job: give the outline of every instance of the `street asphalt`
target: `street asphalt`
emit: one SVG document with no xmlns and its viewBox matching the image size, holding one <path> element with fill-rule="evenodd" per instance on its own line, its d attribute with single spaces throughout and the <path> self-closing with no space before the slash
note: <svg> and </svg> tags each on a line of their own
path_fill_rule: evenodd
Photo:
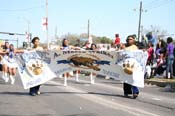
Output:
<svg viewBox="0 0 175 116">
<path fill-rule="evenodd" d="M 68 79 L 68 84 L 66 87 L 62 85 L 64 81 L 63 78 L 56 78 L 42 85 L 40 89 L 42 95 L 35 96 L 31 96 L 28 94 L 28 90 L 23 89 L 22 83 L 18 75 L 16 78 L 16 83 L 13 85 L 6 83 L 0 78 L 0 116 L 175 116 L 175 92 L 171 91 L 168 87 L 164 88 L 158 87 L 154 85 L 145 85 L 145 87 L 140 89 L 140 94 L 137 99 L 127 98 L 123 97 L 122 83 L 119 81 L 108 79 L 108 80 L 98 76 L 95 80 L 95 84 L 90 84 L 90 78 L 87 76 L 79 75 L 79 82 L 76 82 L 74 77 Z"/>
</svg>

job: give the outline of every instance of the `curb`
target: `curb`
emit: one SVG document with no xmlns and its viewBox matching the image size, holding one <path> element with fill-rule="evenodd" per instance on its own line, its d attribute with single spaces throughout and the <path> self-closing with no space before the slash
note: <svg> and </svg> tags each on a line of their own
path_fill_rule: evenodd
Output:
<svg viewBox="0 0 175 116">
<path fill-rule="evenodd" d="M 175 89 L 175 80 L 165 79 L 145 79 L 145 83 L 149 85 L 150 84 L 152 85 L 156 85 L 160 87 L 166 87 L 167 85 L 172 86 L 170 87 Z"/>
</svg>

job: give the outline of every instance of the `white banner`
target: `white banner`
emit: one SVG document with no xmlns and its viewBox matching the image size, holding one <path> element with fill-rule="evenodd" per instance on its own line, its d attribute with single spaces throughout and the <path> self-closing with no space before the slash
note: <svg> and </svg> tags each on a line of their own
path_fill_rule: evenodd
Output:
<svg viewBox="0 0 175 116">
<path fill-rule="evenodd" d="M 55 77 L 70 71 L 79 69 L 111 77 L 117 80 L 120 80 L 135 86 L 142 87 L 144 87 L 144 77 L 145 67 L 147 59 L 147 53 L 139 50 L 137 51 L 121 51 L 117 52 L 113 51 L 56 51 L 42 52 L 36 51 L 38 52 L 25 53 L 23 54 L 18 56 L 19 72 L 25 89 L 34 86 L 41 84 Z"/>
<path fill-rule="evenodd" d="M 48 66 L 49 62 L 45 61 L 48 59 L 42 55 L 45 55 L 45 52 L 40 52 L 32 51 L 34 52 L 29 52 L 21 54 L 16 57 L 18 65 L 18 71 L 24 87 L 24 89 L 27 89 L 35 86 L 38 85 L 42 84 L 52 79 L 57 76 L 50 70 L 50 68 Z"/>
</svg>

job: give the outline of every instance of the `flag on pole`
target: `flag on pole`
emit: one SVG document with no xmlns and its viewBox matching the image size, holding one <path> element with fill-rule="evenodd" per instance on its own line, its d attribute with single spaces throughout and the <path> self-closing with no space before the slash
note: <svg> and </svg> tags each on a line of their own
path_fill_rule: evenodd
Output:
<svg viewBox="0 0 175 116">
<path fill-rule="evenodd" d="M 42 27 L 45 32 L 48 28 L 48 21 L 47 17 L 44 17 L 42 20 Z"/>
</svg>

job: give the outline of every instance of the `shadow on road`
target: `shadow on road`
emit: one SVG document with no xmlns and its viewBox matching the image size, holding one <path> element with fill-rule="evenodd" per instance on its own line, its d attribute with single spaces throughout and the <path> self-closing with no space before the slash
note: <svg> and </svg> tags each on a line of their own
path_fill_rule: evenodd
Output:
<svg viewBox="0 0 175 116">
<path fill-rule="evenodd" d="M 54 116 L 50 114 L 42 114 L 30 115 L 31 114 L 27 115 L 23 115 L 25 114 L 19 115 L 12 115 L 4 114 L 0 114 L 0 116 Z"/>
<path fill-rule="evenodd" d="M 25 96 L 29 94 L 26 92 L 0 92 L 0 95 L 14 95 Z"/>
<path fill-rule="evenodd" d="M 41 86 L 48 86 L 52 87 L 57 86 L 64 86 L 60 84 L 61 85 L 53 84 L 44 84 Z"/>
<path fill-rule="evenodd" d="M 83 114 L 77 114 L 65 115 L 66 116 L 97 116 L 97 114 L 89 113 L 85 113 Z"/>
<path fill-rule="evenodd" d="M 5 83 L 4 80 L 0 80 L 0 84 L 3 85 L 7 84 Z"/>
<path fill-rule="evenodd" d="M 106 81 L 100 83 L 107 84 L 114 84 L 117 85 L 115 84 L 120 85 L 123 83 L 115 82 L 104 82 Z"/>
<path fill-rule="evenodd" d="M 91 92 L 43 92 L 42 95 L 44 95 L 48 96 L 50 94 L 58 94 L 67 95 L 65 94 L 69 95 L 71 94 L 74 95 L 93 95 L 106 96 L 116 97 L 127 98 L 125 96 L 117 94 L 109 94 L 105 93 Z"/>
<path fill-rule="evenodd" d="M 175 92 L 175 88 L 162 88 L 158 90 L 161 92 L 168 92 L 166 93 L 171 92 L 171 93 Z"/>
</svg>

